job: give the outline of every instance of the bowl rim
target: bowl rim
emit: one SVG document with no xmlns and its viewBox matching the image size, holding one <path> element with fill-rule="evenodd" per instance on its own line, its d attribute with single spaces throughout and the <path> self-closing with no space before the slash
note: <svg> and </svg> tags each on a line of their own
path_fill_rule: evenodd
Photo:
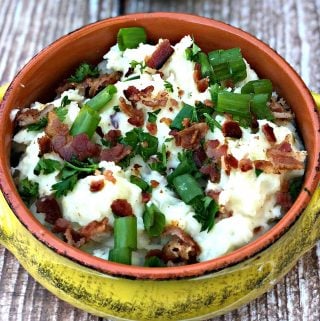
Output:
<svg viewBox="0 0 320 321">
<path fill-rule="evenodd" d="M 17 192 L 10 174 L 5 165 L 5 161 L 0 160 L 0 188 L 13 213 L 34 237 L 57 253 L 82 265 L 113 276 L 137 279 L 168 279 L 196 277 L 229 267 L 252 257 L 278 240 L 300 215 L 302 211 L 295 212 L 291 209 L 281 218 L 280 222 L 276 224 L 263 235 L 238 249 L 217 258 L 194 264 L 178 267 L 152 268 L 125 265 L 108 261 L 94 256 L 67 244 L 42 225 L 30 212 L 23 202 Z M 267 55 L 271 56 L 293 79 L 297 87 L 302 93 L 307 102 L 306 107 L 314 112 L 311 116 L 320 128 L 318 112 L 314 101 L 309 90 L 295 70 L 274 50 L 256 37 L 247 32 L 223 22 L 191 14 L 166 12 L 155 12 L 151 13 L 135 13 L 101 20 L 81 27 L 59 38 L 35 55 L 17 74 L 11 83 L 3 99 L 0 109 L 0 123 L 6 105 L 14 88 L 20 85 L 20 79 L 36 64 L 38 59 L 42 58 L 46 52 L 54 49 L 72 39 L 76 39 L 79 33 L 104 25 L 105 27 L 114 21 L 119 23 L 131 21 L 133 25 L 138 25 L 140 20 L 144 18 L 152 19 L 156 18 L 186 21 L 208 26 L 234 34 L 257 47 Z M 305 178 L 305 183 L 309 188 L 300 193 L 294 204 L 298 204 L 299 209 L 304 209 L 317 185 L 320 176 L 319 172 L 320 132 L 315 132 L 316 154 L 311 161 L 312 165 L 309 176 Z"/>
</svg>

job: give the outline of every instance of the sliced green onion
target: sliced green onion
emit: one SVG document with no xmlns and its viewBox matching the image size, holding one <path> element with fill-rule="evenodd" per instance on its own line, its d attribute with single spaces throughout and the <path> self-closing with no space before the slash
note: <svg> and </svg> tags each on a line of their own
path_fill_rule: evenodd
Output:
<svg viewBox="0 0 320 321">
<path fill-rule="evenodd" d="M 251 95 L 247 94 L 241 94 L 224 91 L 218 93 L 216 111 L 219 112 L 223 113 L 223 112 L 232 114 L 233 115 L 246 118 L 246 117 L 250 117 L 250 109 Z"/>
<path fill-rule="evenodd" d="M 109 261 L 120 263 L 124 264 L 131 265 L 132 257 L 132 249 L 128 248 L 114 248 L 109 251 L 109 258 L 108 256 Z"/>
<path fill-rule="evenodd" d="M 94 110 L 99 111 L 112 99 L 113 95 L 117 92 L 117 88 L 113 85 L 109 85 L 101 91 L 95 96 L 87 102 L 85 104 Z"/>
<path fill-rule="evenodd" d="M 234 82 L 237 82 L 242 80 L 246 78 L 247 77 L 246 66 L 246 65 L 243 59 L 241 58 L 239 59 L 230 61 L 229 64 L 230 72 L 232 76 L 231 77 Z"/>
<path fill-rule="evenodd" d="M 201 67 L 201 72 L 202 78 L 209 77 L 212 75 L 212 67 L 209 62 L 208 55 L 203 52 L 199 52 L 198 55 L 198 62 L 200 63 Z"/>
<path fill-rule="evenodd" d="M 218 93 L 224 90 L 220 87 L 220 85 L 216 83 L 216 84 L 213 85 L 209 87 L 209 90 L 211 97 L 212 102 L 216 105 L 218 98 Z"/>
<path fill-rule="evenodd" d="M 268 94 L 257 94 L 252 97 L 251 104 L 251 112 L 258 118 L 256 119 L 261 119 L 274 120 L 274 117 L 270 109 L 267 104 L 269 100 L 269 98 Z"/>
<path fill-rule="evenodd" d="M 115 249 L 124 248 L 129 248 L 132 250 L 136 250 L 137 248 L 137 218 L 134 216 L 128 216 L 124 217 L 116 217 L 114 221 L 114 247 Z"/>
<path fill-rule="evenodd" d="M 203 194 L 203 192 L 197 181 L 189 174 L 185 174 L 178 176 L 173 179 L 173 184 L 177 193 L 180 197 L 186 204 L 190 204 L 196 197 L 204 195 Z"/>
<path fill-rule="evenodd" d="M 160 236 L 164 229 L 166 220 L 165 219 L 165 215 L 158 209 L 156 205 L 152 204 L 150 206 L 146 206 L 146 208 L 143 214 L 143 218 L 144 226 L 146 231 L 150 237 L 156 237 Z"/>
<path fill-rule="evenodd" d="M 72 125 L 70 130 L 70 134 L 73 136 L 77 135 L 81 133 L 86 133 L 90 139 L 92 137 L 99 123 L 101 118 L 98 113 L 98 112 L 85 105 L 80 111 Z"/>
<path fill-rule="evenodd" d="M 137 76 L 133 76 L 122 81 L 125 82 L 133 80 L 140 79 L 140 75 L 135 75 Z"/>
<path fill-rule="evenodd" d="M 169 184 L 171 184 L 173 183 L 173 179 L 176 178 L 176 177 L 190 172 L 190 165 L 188 161 L 187 160 L 183 160 L 185 161 L 180 162 L 178 166 L 176 167 L 174 171 L 167 176 L 167 180 Z"/>
<path fill-rule="evenodd" d="M 214 128 L 216 127 L 220 129 L 222 129 L 222 127 L 219 122 L 217 122 L 213 117 L 212 118 L 209 114 L 205 113 L 203 115 L 205 118 L 206 122 L 208 125 L 211 131 L 214 132 Z"/>
<path fill-rule="evenodd" d="M 242 56 L 240 48 L 230 48 L 232 49 L 222 50 L 223 49 L 213 51 L 208 54 L 209 60 L 212 66 L 227 62 L 229 62 L 233 60 L 238 60 L 236 59 L 242 58 Z"/>
<path fill-rule="evenodd" d="M 218 82 L 232 78 L 232 75 L 230 71 L 229 63 L 223 63 L 221 64 L 212 66 L 213 73 L 212 75 L 212 79 L 214 82 Z"/>
<path fill-rule="evenodd" d="M 137 176 L 133 175 L 131 175 L 130 178 L 130 182 L 138 186 L 141 190 L 146 192 L 146 191 L 150 192 L 151 190 L 151 188 L 149 184 L 141 178 Z"/>
<path fill-rule="evenodd" d="M 194 107 L 185 103 L 184 103 L 183 107 L 176 116 L 172 122 L 170 126 L 171 129 L 176 129 L 180 130 L 184 129 L 184 127 L 182 123 L 185 118 L 187 118 L 191 120 L 192 121 L 197 121 L 196 116 L 196 111 Z"/>
<path fill-rule="evenodd" d="M 272 82 L 268 79 L 258 79 L 260 80 L 256 80 L 250 81 L 244 85 L 241 89 L 241 93 L 248 94 L 268 94 L 268 98 L 270 99 L 272 92 Z"/>
<path fill-rule="evenodd" d="M 117 36 L 117 40 L 118 46 L 121 51 L 123 51 L 127 49 L 137 48 L 140 43 L 146 43 L 147 37 L 145 30 L 141 27 L 131 27 L 129 28 L 121 28 L 118 33 Z"/>
</svg>

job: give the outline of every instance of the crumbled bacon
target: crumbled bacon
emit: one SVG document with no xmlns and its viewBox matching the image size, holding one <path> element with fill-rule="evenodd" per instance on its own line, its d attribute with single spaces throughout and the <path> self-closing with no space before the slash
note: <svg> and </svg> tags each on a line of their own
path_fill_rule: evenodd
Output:
<svg viewBox="0 0 320 321">
<path fill-rule="evenodd" d="M 203 103 L 204 103 L 205 106 L 212 108 L 214 107 L 214 105 L 213 101 L 209 100 L 210 99 L 205 99 Z"/>
<path fill-rule="evenodd" d="M 127 200 L 123 199 L 117 199 L 113 201 L 111 205 L 112 212 L 116 215 L 121 217 L 130 216 L 134 215 L 133 212 L 132 206 L 131 205 Z"/>
<path fill-rule="evenodd" d="M 168 39 L 164 39 L 163 41 L 159 43 L 156 49 L 149 58 L 146 59 L 146 64 L 149 68 L 156 69 L 160 69 L 172 54 L 174 51 Z"/>
<path fill-rule="evenodd" d="M 220 178 L 220 171 L 218 167 L 217 163 L 213 162 L 202 166 L 200 169 L 200 171 L 201 173 L 210 177 L 210 181 L 214 183 L 219 182 Z"/>
<path fill-rule="evenodd" d="M 150 183 L 151 187 L 154 188 L 155 188 L 159 186 L 159 182 L 155 180 L 151 180 Z"/>
<path fill-rule="evenodd" d="M 104 176 L 106 180 L 112 182 L 114 185 L 116 182 L 116 180 L 114 176 L 113 177 L 113 172 L 110 170 L 105 170 L 103 173 Z"/>
<path fill-rule="evenodd" d="M 142 192 L 142 201 L 143 203 L 147 203 L 149 202 L 151 198 L 151 194 L 147 192 Z"/>
<path fill-rule="evenodd" d="M 104 185 L 104 180 L 102 179 L 98 180 L 93 180 L 90 184 L 90 191 L 93 192 L 97 192 L 103 189 Z"/>
<path fill-rule="evenodd" d="M 275 120 L 283 120 L 285 121 L 293 119 L 294 115 L 290 110 L 290 108 L 286 105 L 285 101 L 281 99 L 278 101 L 277 101 L 274 99 L 272 99 L 270 104 L 270 108 L 274 117 L 277 119 Z"/>
<path fill-rule="evenodd" d="M 202 78 L 201 69 L 201 65 L 198 63 L 196 63 L 193 75 L 194 80 L 197 86 L 198 91 L 202 93 L 203 92 L 205 92 L 209 85 L 209 81 L 208 77 Z"/>
<path fill-rule="evenodd" d="M 267 150 L 266 154 L 267 156 L 271 161 L 275 169 L 279 171 L 284 170 L 297 170 L 302 169 L 304 168 L 303 163 L 299 158 L 301 157 L 298 151 L 298 153 L 293 152 L 291 146 L 288 142 L 285 141 L 281 143 L 273 146 Z"/>
<path fill-rule="evenodd" d="M 41 137 L 37 140 L 39 147 L 39 157 L 45 155 L 43 154 L 50 153 L 52 150 L 51 139 L 46 135 L 45 135 Z"/>
<path fill-rule="evenodd" d="M 184 118 L 181 123 L 182 124 L 184 128 L 189 127 L 191 122 L 190 119 L 191 118 Z"/>
<path fill-rule="evenodd" d="M 80 247 L 85 244 L 86 240 L 81 234 L 76 231 L 70 226 L 69 226 L 64 233 L 64 235 L 66 239 L 68 244 L 79 248 Z"/>
<path fill-rule="evenodd" d="M 289 193 L 290 192 L 286 192 L 280 191 L 276 193 L 276 204 L 280 205 L 283 213 L 287 212 L 291 207 L 293 202 L 292 203 L 292 199 Z"/>
<path fill-rule="evenodd" d="M 239 167 L 242 172 L 246 172 L 252 169 L 253 169 L 253 164 L 251 160 L 247 158 L 244 158 L 239 161 Z"/>
<path fill-rule="evenodd" d="M 220 145 L 220 144 L 219 140 L 208 140 L 206 143 L 206 153 L 209 158 L 215 160 L 215 161 L 219 161 L 221 158 L 221 157 L 226 155 L 227 153 L 228 147 L 226 144 Z"/>
<path fill-rule="evenodd" d="M 172 98 L 169 99 L 171 100 L 169 100 L 172 107 L 177 107 L 178 105 L 178 104 L 177 100 L 176 100 Z"/>
<path fill-rule="evenodd" d="M 263 227 L 262 226 L 258 226 L 254 228 L 253 231 L 253 232 L 255 235 L 259 233 L 263 230 Z"/>
<path fill-rule="evenodd" d="M 242 137 L 242 131 L 239 125 L 239 123 L 234 121 L 228 120 L 229 121 L 225 121 L 222 126 L 222 132 L 225 137 L 238 138 L 238 139 Z"/>
<path fill-rule="evenodd" d="M 24 127 L 33 124 L 37 123 L 41 119 L 47 116 L 47 114 L 55 108 L 56 107 L 52 104 L 48 104 L 44 109 L 40 110 L 28 108 L 22 110 L 18 112 L 15 118 L 15 124 L 20 127 Z"/>
<path fill-rule="evenodd" d="M 203 164 L 205 161 L 207 157 L 205 152 L 203 148 L 201 147 L 200 147 L 194 151 L 193 155 L 193 159 L 197 167 L 200 168 Z"/>
<path fill-rule="evenodd" d="M 81 236 L 85 238 L 86 241 L 88 241 L 94 237 L 98 235 L 102 234 L 111 230 L 111 226 L 108 223 L 108 218 L 105 218 L 100 221 L 97 221 L 95 220 L 91 222 L 85 226 L 81 228 L 80 229 L 78 232 Z"/>
<path fill-rule="evenodd" d="M 126 103 L 124 98 L 120 96 L 119 101 L 119 106 L 122 112 L 129 116 L 128 122 L 133 125 L 139 127 L 143 126 L 144 122 L 144 114 L 142 110 L 136 108 L 130 104 L 128 104 Z"/>
<path fill-rule="evenodd" d="M 231 154 L 226 154 L 228 155 L 224 156 L 224 162 L 225 170 L 227 174 L 228 175 L 229 175 L 232 168 L 238 168 L 238 160 Z"/>
<path fill-rule="evenodd" d="M 221 192 L 221 191 L 208 190 L 206 194 L 217 202 L 219 201 L 219 196 Z"/>
<path fill-rule="evenodd" d="M 268 124 L 266 124 L 262 126 L 262 131 L 264 134 L 268 142 L 272 144 L 276 142 L 276 138 L 274 132 L 273 127 L 272 127 Z"/>
<path fill-rule="evenodd" d="M 36 201 L 36 208 L 38 213 L 44 213 L 45 215 L 45 221 L 51 224 L 53 224 L 58 220 L 56 219 L 62 218 L 60 207 L 57 201 L 54 197 L 50 196 L 44 196 Z"/>
<path fill-rule="evenodd" d="M 123 159 L 131 153 L 132 148 L 129 146 L 123 144 L 117 143 L 116 145 L 108 149 L 103 149 L 100 154 L 100 160 L 108 161 L 110 162 L 112 161 L 116 163 L 120 162 Z"/>
<path fill-rule="evenodd" d="M 155 123 L 149 123 L 149 121 L 146 125 L 146 127 L 150 134 L 155 135 L 157 134 L 157 124 Z"/>
<path fill-rule="evenodd" d="M 160 119 L 160 123 L 164 123 L 168 126 L 170 126 L 172 122 L 172 119 L 164 117 Z"/>
<path fill-rule="evenodd" d="M 68 125 L 65 124 L 61 122 L 55 112 L 49 112 L 48 115 L 48 123 L 45 129 L 45 133 L 51 138 L 55 136 L 68 136 L 69 132 L 69 130 Z"/>
<path fill-rule="evenodd" d="M 162 257 L 165 262 L 171 262 L 175 264 L 177 263 L 181 263 L 185 264 L 194 263 L 197 261 L 197 257 L 200 253 L 200 248 L 198 244 L 192 239 L 193 238 L 180 228 L 176 226 L 170 226 L 165 229 L 163 236 L 171 236 L 171 240 L 168 241 L 164 246 L 162 250 Z"/>
<path fill-rule="evenodd" d="M 127 89 L 123 90 L 123 92 L 127 100 L 128 100 L 131 102 L 136 103 L 145 98 L 150 98 L 152 93 L 154 90 L 154 86 L 150 85 L 141 90 L 138 89 L 134 86 L 129 86 Z"/>
<path fill-rule="evenodd" d="M 119 137 L 121 137 L 121 131 L 116 129 L 112 129 L 110 130 L 109 130 L 107 134 L 104 136 L 107 141 L 111 143 L 112 146 L 116 145 L 118 141 Z"/>
<path fill-rule="evenodd" d="M 266 173 L 274 173 L 274 170 L 273 165 L 270 161 L 262 160 L 254 160 L 253 162 L 256 170 L 257 169 L 260 170 Z"/>
<path fill-rule="evenodd" d="M 57 88 L 56 91 L 57 94 L 61 94 L 65 91 L 69 89 L 77 89 L 83 94 L 91 98 L 108 85 L 113 84 L 114 84 L 121 79 L 122 73 L 118 71 L 117 71 L 110 74 L 105 74 L 100 76 L 96 78 L 90 77 L 88 77 L 80 83 L 63 81 L 65 82 Z"/>
<path fill-rule="evenodd" d="M 175 142 L 177 146 L 181 146 L 186 149 L 197 149 L 200 145 L 201 138 L 202 140 L 206 134 L 208 130 L 208 125 L 205 123 L 197 123 L 181 131 L 177 132 L 172 132 L 175 139 Z"/>
<path fill-rule="evenodd" d="M 70 222 L 67 220 L 63 218 L 59 218 L 52 224 L 54 224 L 52 228 L 52 232 L 57 233 L 64 233 L 70 225 Z"/>
</svg>

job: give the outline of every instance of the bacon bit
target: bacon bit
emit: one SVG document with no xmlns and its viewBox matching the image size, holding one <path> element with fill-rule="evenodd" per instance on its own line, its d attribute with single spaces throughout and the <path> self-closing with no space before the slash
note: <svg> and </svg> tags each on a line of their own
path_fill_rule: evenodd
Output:
<svg viewBox="0 0 320 321">
<path fill-rule="evenodd" d="M 119 106 L 122 112 L 129 116 L 128 123 L 129 123 L 135 126 L 139 127 L 143 126 L 144 122 L 144 114 L 142 110 L 134 108 L 131 104 L 128 104 L 126 103 L 124 98 L 120 96 L 119 101 Z"/>
<path fill-rule="evenodd" d="M 154 109 L 158 109 L 160 107 L 165 107 L 168 101 L 168 92 L 164 91 L 159 91 L 157 95 L 154 97 L 153 98 L 149 97 L 146 98 L 141 101 L 143 105 L 150 107 Z"/>
<path fill-rule="evenodd" d="M 255 227 L 253 230 L 253 233 L 256 234 L 260 233 L 263 229 L 263 227 L 261 226 L 257 226 L 259 227 Z"/>
<path fill-rule="evenodd" d="M 113 172 L 110 170 L 105 170 L 103 173 L 104 176 L 106 180 L 112 182 L 114 185 L 116 182 L 116 180 L 114 176 L 113 177 Z"/>
<path fill-rule="evenodd" d="M 232 79 L 228 79 L 224 81 L 224 87 L 229 88 L 234 88 L 235 86 L 235 84 L 233 80 Z"/>
<path fill-rule="evenodd" d="M 172 119 L 165 117 L 164 117 L 160 119 L 160 123 L 164 123 L 168 126 L 170 126 L 172 122 Z"/>
<path fill-rule="evenodd" d="M 233 155 L 229 154 L 228 153 L 225 157 L 224 155 L 224 161 L 225 171 L 227 175 L 230 175 L 230 172 L 232 168 L 238 168 L 238 161 Z"/>
<path fill-rule="evenodd" d="M 204 105 L 208 107 L 213 108 L 214 106 L 214 105 L 213 101 L 212 101 L 208 99 L 204 100 Z"/>
<path fill-rule="evenodd" d="M 55 107 L 53 104 L 48 104 L 44 109 L 40 111 L 40 110 L 28 108 L 19 111 L 16 116 L 15 119 L 15 124 L 20 127 L 24 127 L 33 124 L 37 123 L 40 119 L 46 117 L 48 113 L 52 111 Z"/>
<path fill-rule="evenodd" d="M 51 111 L 51 112 L 48 113 L 48 123 L 45 129 L 45 133 L 51 138 L 55 136 L 68 136 L 69 132 L 69 130 L 68 125 L 65 124 L 61 122 L 56 114 L 56 113 Z"/>
<path fill-rule="evenodd" d="M 106 140 L 110 142 L 112 146 L 116 145 L 117 141 L 118 143 L 118 138 L 121 137 L 121 131 L 116 129 L 117 130 L 112 129 L 110 130 L 109 130 L 107 134 L 104 136 Z"/>
<path fill-rule="evenodd" d="M 184 90 L 180 89 L 178 91 L 178 97 L 181 98 L 184 94 Z"/>
<path fill-rule="evenodd" d="M 104 180 L 102 179 L 100 180 L 95 180 L 90 183 L 90 191 L 93 192 L 97 192 L 103 189 L 104 185 Z"/>
<path fill-rule="evenodd" d="M 46 135 L 45 135 L 41 137 L 37 140 L 39 147 L 39 157 L 45 155 L 43 154 L 50 153 L 52 150 L 51 139 Z"/>
<path fill-rule="evenodd" d="M 58 220 L 56 219 L 62 218 L 60 207 L 57 201 L 54 197 L 50 196 L 46 196 L 41 198 L 36 201 L 36 208 L 38 213 L 44 213 L 45 215 L 45 221 L 51 224 L 53 224 Z"/>
<path fill-rule="evenodd" d="M 69 226 L 64 233 L 64 235 L 66 239 L 68 244 L 74 246 L 78 248 L 85 244 L 86 240 L 85 237 L 82 237 L 81 234 L 76 231 L 71 227 Z"/>
<path fill-rule="evenodd" d="M 212 163 L 204 165 L 200 168 L 200 171 L 201 173 L 210 177 L 210 181 L 214 183 L 219 182 L 220 178 L 220 169 L 219 171 L 218 166 L 216 163 L 212 162 Z"/>
<path fill-rule="evenodd" d="M 256 117 L 253 115 L 252 117 L 250 126 L 252 134 L 253 133 L 257 133 L 259 129 L 259 124 Z"/>
<path fill-rule="evenodd" d="M 151 194 L 146 192 L 142 192 L 142 201 L 143 203 L 147 203 L 149 202 L 151 198 Z"/>
<path fill-rule="evenodd" d="M 270 161 L 262 160 L 255 160 L 253 161 L 255 168 L 261 170 L 266 173 L 274 173 L 274 169 L 272 163 Z"/>
<path fill-rule="evenodd" d="M 146 125 L 146 127 L 150 134 L 155 135 L 157 134 L 157 124 L 155 123 L 149 123 L 149 121 Z"/>
<path fill-rule="evenodd" d="M 282 143 L 275 145 L 267 150 L 266 153 L 267 156 L 271 161 L 274 167 L 278 172 L 282 170 L 295 170 L 302 169 L 304 168 L 303 163 L 299 158 L 301 158 L 301 154 L 293 152 L 292 149 L 291 145 L 287 141 L 283 141 Z"/>
<path fill-rule="evenodd" d="M 130 66 L 124 76 L 127 77 L 128 77 L 134 72 L 134 68 L 131 67 Z"/>
<path fill-rule="evenodd" d="M 131 205 L 127 200 L 123 199 L 117 199 L 113 201 L 111 205 L 112 212 L 116 215 L 121 217 L 130 216 L 134 215 L 133 212 L 132 206 Z"/>
<path fill-rule="evenodd" d="M 145 99 L 150 98 L 152 93 L 154 90 L 154 86 L 150 85 L 141 90 L 138 89 L 134 86 L 130 86 L 125 90 L 123 90 L 123 92 L 127 100 L 128 100 L 131 102 L 136 103 L 143 99 Z"/>
<path fill-rule="evenodd" d="M 190 126 L 190 119 L 188 118 L 184 118 L 181 123 L 182 123 L 182 124 L 185 128 Z"/>
<path fill-rule="evenodd" d="M 172 107 L 177 107 L 178 105 L 178 104 L 177 100 L 176 100 L 172 98 L 170 98 L 170 103 Z"/>
<path fill-rule="evenodd" d="M 120 162 L 123 159 L 131 153 L 132 148 L 123 144 L 117 143 L 115 146 L 108 149 L 104 149 L 101 151 L 100 158 L 101 161 L 107 161 L 111 162 L 112 161 L 116 163 Z"/>
<path fill-rule="evenodd" d="M 91 98 L 108 85 L 110 84 L 114 84 L 118 81 L 119 81 L 122 75 L 122 72 L 117 71 L 110 74 L 105 74 L 100 76 L 96 78 L 91 77 L 87 77 L 83 82 L 79 83 L 71 82 L 67 82 L 67 80 L 64 81 L 56 90 L 56 94 L 61 94 L 65 91 L 69 89 L 77 89 L 85 95 L 83 96 L 89 97 Z"/>
<path fill-rule="evenodd" d="M 203 164 L 205 161 L 207 157 L 205 152 L 203 148 L 201 147 L 200 147 L 194 151 L 193 155 L 193 159 L 197 167 L 200 168 Z"/>
<path fill-rule="evenodd" d="M 96 129 L 96 131 L 95 131 L 97 135 L 99 135 L 102 139 L 104 136 L 104 134 L 101 127 L 99 125 Z"/>
<path fill-rule="evenodd" d="M 94 237 L 98 235 L 102 234 L 106 232 L 111 231 L 112 228 L 111 227 L 108 223 L 108 218 L 104 218 L 103 220 L 99 221 L 94 220 L 85 226 L 81 228 L 78 232 L 81 236 L 85 238 L 86 241 L 88 241 Z"/>
<path fill-rule="evenodd" d="M 166 263 L 170 261 L 173 263 L 181 263 L 185 264 L 194 263 L 197 261 L 197 257 L 201 251 L 199 246 L 192 238 L 192 237 L 180 228 L 176 226 L 170 226 L 165 229 L 163 236 L 170 236 L 173 238 L 169 242 L 165 244 L 162 250 L 163 255 L 163 259 Z"/>
<path fill-rule="evenodd" d="M 174 51 L 168 39 L 164 39 L 163 41 L 159 43 L 156 49 L 150 57 L 146 59 L 146 65 L 151 68 L 154 69 L 160 69 L 172 54 Z"/>
<path fill-rule="evenodd" d="M 239 167 L 242 172 L 246 172 L 252 169 L 253 169 L 253 164 L 251 160 L 246 158 L 244 158 L 239 161 Z"/>
<path fill-rule="evenodd" d="M 238 138 L 239 140 L 242 136 L 242 131 L 238 123 L 238 122 L 233 121 L 229 120 L 231 121 L 225 121 L 222 126 L 222 132 L 225 137 Z"/>
<path fill-rule="evenodd" d="M 206 194 L 217 202 L 219 201 L 219 196 L 221 192 L 221 191 L 208 190 Z"/>
<path fill-rule="evenodd" d="M 268 124 L 266 124 L 262 126 L 262 131 L 264 134 L 268 142 L 272 144 L 276 142 L 276 138 L 274 132 L 273 127 L 272 127 Z"/>
<path fill-rule="evenodd" d="M 154 257 L 154 256 L 159 258 L 162 259 L 162 251 L 158 249 L 151 249 L 153 250 L 149 250 L 146 255 L 145 258 Z"/>
<path fill-rule="evenodd" d="M 54 222 L 54 226 L 52 228 L 52 232 L 57 233 L 64 233 L 69 226 L 70 226 L 70 222 L 67 220 L 63 218 L 59 218 Z"/>
<path fill-rule="evenodd" d="M 215 161 L 218 161 L 222 158 L 220 157 L 227 155 L 228 145 L 224 144 L 219 146 L 220 143 L 219 140 L 208 140 L 206 144 L 206 152 L 207 156 Z"/>
<path fill-rule="evenodd" d="M 159 186 L 159 182 L 155 180 L 151 180 L 150 183 L 151 187 L 154 188 L 155 188 Z"/>
<path fill-rule="evenodd" d="M 201 65 L 198 63 L 196 63 L 193 75 L 194 80 L 197 86 L 197 88 L 200 93 L 205 92 L 209 85 L 209 81 L 208 77 L 202 78 L 201 69 Z"/>
<path fill-rule="evenodd" d="M 200 142 L 201 140 L 206 134 L 208 130 L 208 125 L 205 123 L 197 123 L 189 127 L 184 129 L 184 130 L 177 132 L 171 131 L 171 132 L 175 139 L 175 142 L 177 146 L 181 146 L 186 149 L 196 149 L 200 146 Z"/>
</svg>

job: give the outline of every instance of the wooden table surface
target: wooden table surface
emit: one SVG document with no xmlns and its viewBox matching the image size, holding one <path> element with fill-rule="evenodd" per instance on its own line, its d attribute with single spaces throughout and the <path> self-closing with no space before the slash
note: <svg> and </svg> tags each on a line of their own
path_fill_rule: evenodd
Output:
<svg viewBox="0 0 320 321">
<path fill-rule="evenodd" d="M 295 1 L 291 0 L 264 0 L 260 1 L 248 0 L 233 1 L 229 0 L 128 0 L 124 1 L 108 0 L 81 1 L 77 0 L 0 0 L 0 84 L 10 81 L 20 68 L 36 53 L 53 41 L 66 33 L 91 22 L 117 15 L 136 12 L 167 11 L 188 12 L 224 21 L 251 33 L 264 41 L 279 52 L 300 74 L 311 90 L 320 91 L 320 0 Z M 213 319 L 215 321 L 229 320 L 268 321 L 320 321 L 320 243 L 298 261 L 294 269 L 269 292 L 258 299 L 243 307 L 224 316 Z M 77 309 L 58 299 L 33 280 L 8 251 L 0 246 L 0 321 L 36 321 L 71 320 L 82 321 L 86 320 L 97 321 L 102 319 Z"/>
</svg>

